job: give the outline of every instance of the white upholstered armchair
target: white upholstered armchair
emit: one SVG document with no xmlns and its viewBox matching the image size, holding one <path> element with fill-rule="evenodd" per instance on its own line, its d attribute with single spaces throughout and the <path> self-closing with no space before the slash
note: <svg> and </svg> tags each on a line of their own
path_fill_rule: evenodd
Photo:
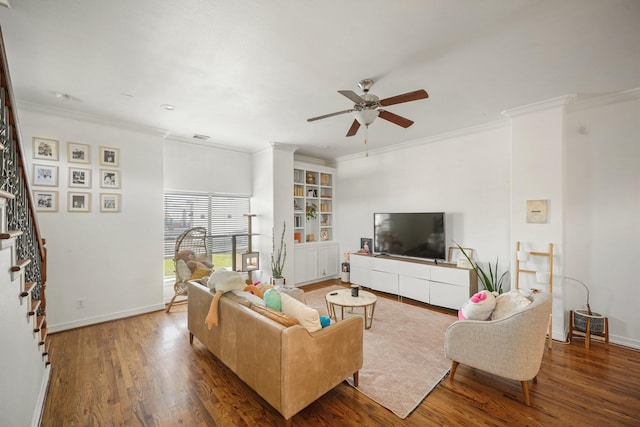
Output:
<svg viewBox="0 0 640 427">
<path fill-rule="evenodd" d="M 530 407 L 528 380 L 535 380 L 541 365 L 551 310 L 552 299 L 550 293 L 537 293 L 530 296 L 533 302 L 520 311 L 502 319 L 491 321 L 482 321 L 468 320 L 455 322 L 447 329 L 445 337 L 445 356 L 452 360 L 450 380 L 453 381 L 458 364 L 464 364 L 506 378 L 520 381 L 523 389 L 525 403 Z"/>
</svg>

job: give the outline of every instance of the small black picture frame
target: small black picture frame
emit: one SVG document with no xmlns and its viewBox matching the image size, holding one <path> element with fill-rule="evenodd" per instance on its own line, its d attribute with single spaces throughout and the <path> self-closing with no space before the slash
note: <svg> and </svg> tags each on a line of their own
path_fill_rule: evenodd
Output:
<svg viewBox="0 0 640 427">
<path fill-rule="evenodd" d="M 360 241 L 360 248 L 359 252 L 362 253 L 371 253 L 372 247 L 372 239 L 370 238 L 361 238 Z"/>
</svg>

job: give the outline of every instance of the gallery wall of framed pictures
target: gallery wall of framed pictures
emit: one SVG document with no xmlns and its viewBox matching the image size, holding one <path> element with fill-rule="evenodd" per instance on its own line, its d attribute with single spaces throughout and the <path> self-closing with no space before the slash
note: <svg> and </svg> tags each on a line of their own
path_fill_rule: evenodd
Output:
<svg viewBox="0 0 640 427">
<path fill-rule="evenodd" d="M 33 193 L 36 211 L 41 212 L 57 212 L 61 210 L 59 201 L 60 195 L 65 189 L 60 187 L 66 184 L 66 211 L 72 213 L 83 213 L 92 212 L 92 208 L 103 213 L 116 213 L 121 212 L 121 193 L 112 191 L 122 189 L 120 165 L 120 149 L 115 147 L 99 146 L 96 154 L 92 152 L 92 145 L 85 143 L 70 141 L 66 142 L 66 162 L 62 161 L 60 153 L 65 152 L 58 139 L 39 137 L 33 137 L 33 158 L 32 179 Z M 61 181 L 58 176 L 64 172 L 68 173 L 66 181 Z M 91 190 L 95 188 L 100 190 L 98 195 L 93 195 Z M 91 166 L 95 164 L 98 168 L 98 174 Z M 91 206 L 98 202 L 98 207 Z"/>
</svg>

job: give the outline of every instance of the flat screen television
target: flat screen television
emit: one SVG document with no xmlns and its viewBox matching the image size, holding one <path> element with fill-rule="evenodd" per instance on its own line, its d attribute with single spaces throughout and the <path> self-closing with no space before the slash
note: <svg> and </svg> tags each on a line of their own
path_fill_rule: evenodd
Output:
<svg viewBox="0 0 640 427">
<path fill-rule="evenodd" d="M 374 253 L 425 259 L 445 259 L 446 244 L 445 233 L 445 214 L 441 212 L 423 212 L 421 213 L 374 213 Z"/>
</svg>

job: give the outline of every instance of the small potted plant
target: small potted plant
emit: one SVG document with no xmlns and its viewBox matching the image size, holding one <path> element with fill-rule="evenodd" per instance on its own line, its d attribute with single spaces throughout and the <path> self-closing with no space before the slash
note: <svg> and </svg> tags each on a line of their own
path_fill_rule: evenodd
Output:
<svg viewBox="0 0 640 427">
<path fill-rule="evenodd" d="M 307 204 L 306 209 L 306 216 L 307 220 L 317 219 L 317 205 L 313 203 L 311 204 Z"/>
<path fill-rule="evenodd" d="M 488 263 L 489 275 L 475 262 L 471 259 L 460 245 L 454 242 L 458 248 L 469 262 L 476 273 L 478 278 L 485 289 L 495 295 L 502 294 L 503 290 L 502 287 L 508 271 L 505 271 L 502 275 L 498 277 L 498 259 L 496 259 L 495 267 L 492 267 L 491 263 Z"/>
<path fill-rule="evenodd" d="M 271 260 L 272 276 L 275 287 L 282 287 L 284 283 L 283 270 L 285 265 L 286 257 L 286 245 L 284 241 L 285 234 L 286 228 L 286 222 L 283 222 L 283 229 L 281 234 L 279 247 L 276 252 L 275 241 L 275 229 L 272 229 L 272 251 Z"/>
</svg>

